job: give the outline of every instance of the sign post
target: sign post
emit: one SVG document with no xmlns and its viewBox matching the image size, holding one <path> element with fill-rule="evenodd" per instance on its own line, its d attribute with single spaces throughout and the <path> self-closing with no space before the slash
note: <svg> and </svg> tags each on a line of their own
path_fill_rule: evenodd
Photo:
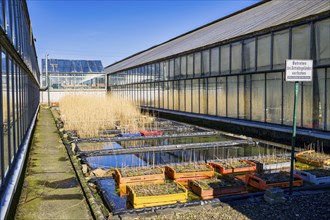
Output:
<svg viewBox="0 0 330 220">
<path fill-rule="evenodd" d="M 291 157 L 290 170 L 290 183 L 289 194 L 291 197 L 292 193 L 293 182 L 294 162 L 295 155 L 296 135 L 296 113 L 298 102 L 299 86 L 299 82 L 302 81 L 312 81 L 313 60 L 286 60 L 286 81 L 291 82 L 295 82 L 294 92 L 294 101 L 293 118 L 292 139 Z"/>
</svg>

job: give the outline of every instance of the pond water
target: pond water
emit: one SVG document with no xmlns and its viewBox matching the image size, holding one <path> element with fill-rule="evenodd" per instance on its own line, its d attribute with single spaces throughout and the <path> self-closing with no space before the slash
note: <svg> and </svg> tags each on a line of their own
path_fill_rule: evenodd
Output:
<svg viewBox="0 0 330 220">
<path fill-rule="evenodd" d="M 223 141 L 233 140 L 233 138 L 225 136 L 222 136 L 218 135 L 220 136 L 202 137 L 196 137 L 176 138 L 154 139 L 144 140 L 124 141 L 117 142 L 123 147 L 146 146 L 160 146 L 176 144 L 182 144 L 210 142 Z"/>
<path fill-rule="evenodd" d="M 219 147 L 207 148 L 203 148 L 184 150 L 173 151 L 171 152 L 154 151 L 143 153 L 132 154 L 116 155 L 92 156 L 86 158 L 88 164 L 92 169 L 101 168 L 108 168 L 135 167 L 159 165 L 163 165 L 171 163 L 192 162 L 205 162 L 213 160 L 230 158 L 266 155 L 281 154 L 285 153 L 284 150 L 277 148 L 273 146 L 245 145 L 238 146 Z"/>
</svg>

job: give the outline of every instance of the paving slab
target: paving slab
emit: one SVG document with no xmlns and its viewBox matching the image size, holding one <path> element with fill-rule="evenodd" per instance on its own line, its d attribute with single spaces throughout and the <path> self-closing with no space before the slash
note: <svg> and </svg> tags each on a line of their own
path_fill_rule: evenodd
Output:
<svg viewBox="0 0 330 220">
<path fill-rule="evenodd" d="M 78 182 L 74 171 L 68 157 L 65 147 L 62 143 L 50 111 L 48 108 L 41 107 L 39 113 L 33 138 L 26 171 L 24 181 L 23 187 L 16 213 L 15 219 L 93 219 L 86 202 L 85 198 Z"/>
</svg>

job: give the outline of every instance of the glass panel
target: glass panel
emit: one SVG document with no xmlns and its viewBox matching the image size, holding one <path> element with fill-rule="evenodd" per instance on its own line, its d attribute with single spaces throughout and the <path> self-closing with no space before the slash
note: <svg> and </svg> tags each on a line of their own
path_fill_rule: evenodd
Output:
<svg viewBox="0 0 330 220">
<path fill-rule="evenodd" d="M 198 79 L 194 79 L 192 82 L 192 103 L 193 107 L 192 112 L 195 113 L 199 113 L 199 81 Z"/>
<path fill-rule="evenodd" d="M 302 102 L 303 110 L 303 124 L 302 126 L 306 128 L 312 128 L 313 126 L 313 81 L 311 82 L 304 82 L 302 83 L 303 91 L 303 104 Z"/>
<path fill-rule="evenodd" d="M 287 125 L 292 126 L 293 122 L 293 115 L 294 103 L 295 83 L 289 82 L 284 82 L 283 85 L 283 95 L 284 93 L 283 100 L 283 124 Z M 297 122 L 297 126 L 301 126 L 301 90 L 302 92 L 301 83 L 299 86 L 299 93 L 297 111 L 296 110 L 297 119 L 296 117 Z"/>
<path fill-rule="evenodd" d="M 217 114 L 218 116 L 222 116 L 226 117 L 227 112 L 226 109 L 227 98 L 226 97 L 226 77 L 218 77 L 217 80 Z"/>
<path fill-rule="evenodd" d="M 208 75 L 210 72 L 210 51 L 208 50 L 206 50 L 202 52 L 202 75 Z"/>
<path fill-rule="evenodd" d="M 330 19 L 325 19 L 327 20 L 320 21 L 315 23 L 315 50 L 316 60 L 316 64 L 329 64 L 330 62 Z"/>
<path fill-rule="evenodd" d="M 201 54 L 202 53 L 198 52 L 194 54 L 194 75 L 197 76 L 201 74 Z"/>
<path fill-rule="evenodd" d="M 169 86 L 169 82 L 164 82 L 164 109 L 168 109 L 169 108 L 168 106 L 169 98 L 168 100 Z"/>
<path fill-rule="evenodd" d="M 169 69 L 169 78 L 172 79 L 174 78 L 174 59 L 172 59 L 170 60 Z"/>
<path fill-rule="evenodd" d="M 211 51 L 211 75 L 218 75 L 219 73 L 219 47 L 215 47 L 217 48 L 212 48 Z"/>
<path fill-rule="evenodd" d="M 191 84 L 191 80 L 186 80 L 186 87 L 185 91 L 186 99 L 185 98 L 186 102 L 186 112 L 191 112 L 191 108 L 192 102 L 191 103 L 192 95 Z"/>
<path fill-rule="evenodd" d="M 315 71 L 314 70 L 313 89 L 313 94 L 314 92 L 313 99 L 313 128 L 320 129 L 324 129 L 324 121 L 326 112 L 325 105 L 325 97 L 326 93 L 325 88 L 326 84 L 326 78 L 325 69 L 319 69 Z M 305 117 L 304 120 L 305 122 Z"/>
<path fill-rule="evenodd" d="M 199 86 L 200 84 L 200 114 L 207 114 L 207 79 L 200 79 Z"/>
<path fill-rule="evenodd" d="M 3 10 L 3 1 L 0 1 L 0 28 L 1 26 L 3 30 L 4 28 L 4 26 L 3 21 L 4 23 L 3 12 L 2 14 Z M 0 175 L 1 177 L 1 173 Z"/>
<path fill-rule="evenodd" d="M 242 63 L 241 64 L 242 56 L 242 47 L 241 43 L 234 43 L 236 44 L 232 44 L 231 49 L 231 73 L 239 73 L 241 71 L 241 67 Z"/>
<path fill-rule="evenodd" d="M 228 107 L 227 107 L 228 112 L 227 116 L 230 117 L 236 118 L 237 116 L 237 95 L 237 76 L 227 77 L 227 86 L 228 84 L 227 91 Z"/>
<path fill-rule="evenodd" d="M 180 58 L 181 57 L 175 59 L 175 68 L 174 66 L 175 77 L 176 79 L 179 78 L 181 73 L 180 72 L 181 68 L 180 70 L 181 66 L 180 68 Z"/>
<path fill-rule="evenodd" d="M 173 93 L 174 86 L 174 82 L 172 81 L 168 83 L 169 87 L 169 95 L 168 93 L 169 104 L 168 108 L 171 110 L 173 110 L 173 109 L 174 105 L 173 107 L 174 101 L 173 99 L 174 95 L 174 91 Z"/>
<path fill-rule="evenodd" d="M 9 151 L 10 147 L 8 137 L 9 133 L 8 128 L 9 128 L 8 123 L 9 125 L 10 112 L 9 108 L 10 108 L 10 98 L 9 88 L 10 90 L 9 83 L 9 79 L 7 73 L 7 56 L 5 53 L 1 53 L 2 59 L 1 58 L 2 64 L 2 94 L 3 104 L 2 102 L 3 108 L 3 132 L 4 150 L 3 154 L 4 158 L 4 167 L 3 174 L 5 173 L 9 166 Z"/>
<path fill-rule="evenodd" d="M 188 58 L 187 73 L 187 77 L 191 77 L 193 76 L 194 60 L 193 54 L 189 54 L 187 58 Z"/>
<path fill-rule="evenodd" d="M 179 109 L 179 105 L 180 101 L 179 96 L 180 98 L 179 93 L 179 85 L 178 81 L 174 81 L 173 84 L 173 88 L 174 96 L 173 100 L 174 104 L 174 110 L 178 111 Z"/>
<path fill-rule="evenodd" d="M 286 59 L 288 59 L 289 47 L 289 31 L 287 30 L 283 30 L 285 31 L 277 32 L 274 35 L 273 54 L 273 68 L 275 69 L 284 68 Z"/>
<path fill-rule="evenodd" d="M 230 52 L 230 45 L 224 45 L 226 46 L 221 46 L 221 57 L 220 55 L 221 62 L 220 60 L 221 66 L 221 74 L 228 74 L 229 72 L 229 66 L 230 56 L 229 58 Z"/>
<path fill-rule="evenodd" d="M 164 80 L 168 80 L 169 78 L 169 63 L 170 62 L 167 61 L 163 62 L 163 66 Z"/>
<path fill-rule="evenodd" d="M 159 100 L 160 104 L 159 107 L 162 108 L 164 108 L 164 82 L 160 82 L 159 85 L 159 96 L 160 102 Z"/>
<path fill-rule="evenodd" d="M 244 119 L 250 119 L 250 86 L 251 76 L 249 75 L 243 75 L 239 76 L 239 118 Z"/>
<path fill-rule="evenodd" d="M 181 78 L 186 78 L 187 70 L 187 60 L 186 56 L 182 56 L 184 57 L 181 57 L 181 72 L 180 74 Z"/>
<path fill-rule="evenodd" d="M 255 39 L 251 39 L 243 42 L 244 47 L 243 52 L 244 50 L 243 59 L 243 70 L 246 71 L 251 71 L 255 70 Z"/>
<path fill-rule="evenodd" d="M 216 78 L 209 78 L 208 81 L 208 114 L 211 115 L 216 115 L 216 98 L 217 100 L 216 93 Z"/>
<path fill-rule="evenodd" d="M 264 121 L 265 100 L 265 74 L 253 74 L 252 77 L 252 120 L 259 121 Z"/>
<path fill-rule="evenodd" d="M 14 108 L 14 94 L 13 75 L 13 65 L 12 60 L 10 56 L 7 57 L 9 57 L 8 62 L 8 69 L 9 78 L 8 89 L 9 94 L 8 98 L 10 99 L 9 114 L 9 118 L 8 125 L 9 123 L 10 147 L 10 159 L 9 163 L 12 163 L 10 162 L 13 158 L 14 154 L 14 147 L 15 149 L 14 143 L 15 145 L 14 138 L 14 122 L 15 118 L 14 113 L 15 115 Z"/>
<path fill-rule="evenodd" d="M 292 29 L 292 59 L 309 59 L 310 57 L 310 25 L 304 25 L 302 26 L 296 27 Z"/>
<path fill-rule="evenodd" d="M 330 68 L 327 69 L 327 72 L 326 89 L 327 87 L 326 92 L 327 92 L 326 96 L 327 110 L 326 110 L 327 112 L 326 117 L 327 115 L 326 129 L 329 130 L 330 130 Z"/>
<path fill-rule="evenodd" d="M 267 98 L 266 117 L 266 122 L 272 123 L 281 124 L 282 103 L 282 74 L 283 73 L 280 72 L 276 73 L 268 73 L 266 74 L 267 84 Z"/>
<path fill-rule="evenodd" d="M 180 109 L 178 110 L 183 111 L 185 111 L 185 89 L 184 91 L 185 85 L 184 86 L 185 82 L 184 80 L 180 80 L 179 83 L 179 95 L 180 105 Z"/>
</svg>

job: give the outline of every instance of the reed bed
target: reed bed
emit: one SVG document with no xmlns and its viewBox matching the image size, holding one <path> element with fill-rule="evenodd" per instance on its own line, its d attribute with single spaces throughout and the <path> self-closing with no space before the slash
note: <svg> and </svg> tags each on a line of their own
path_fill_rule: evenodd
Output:
<svg viewBox="0 0 330 220">
<path fill-rule="evenodd" d="M 76 131 L 80 137 L 99 137 L 99 130 L 115 129 L 118 128 L 124 133 L 129 133 L 137 132 L 144 129 L 146 125 L 153 122 L 154 118 L 148 115 L 140 113 L 140 110 L 134 102 L 110 95 L 102 97 L 97 97 L 89 95 L 67 95 L 60 99 L 59 104 L 60 113 L 66 130 L 72 130 Z"/>
</svg>

